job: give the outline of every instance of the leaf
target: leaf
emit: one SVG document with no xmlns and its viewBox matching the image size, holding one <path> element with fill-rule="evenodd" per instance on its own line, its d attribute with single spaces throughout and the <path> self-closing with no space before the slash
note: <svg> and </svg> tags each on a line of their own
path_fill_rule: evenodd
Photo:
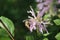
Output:
<svg viewBox="0 0 60 40">
<path fill-rule="evenodd" d="M 4 37 L 0 38 L 0 40 L 9 40 L 11 39 L 7 37 Z"/>
<path fill-rule="evenodd" d="M 8 36 L 6 31 L 5 30 L 0 28 L 0 37 L 4 37 L 2 36 L 7 37 Z"/>
<path fill-rule="evenodd" d="M 14 26 L 13 22 L 9 19 L 3 16 L 2 17 L 1 15 L 0 20 L 2 20 L 2 21 L 11 33 L 13 36 L 14 34 Z M 1 28 L 5 29 L 1 23 L 0 24 Z"/>
<path fill-rule="evenodd" d="M 34 40 L 34 37 L 30 35 L 28 36 L 26 36 L 26 40 Z"/>
<path fill-rule="evenodd" d="M 44 38 L 43 40 L 48 40 L 48 38 Z"/>
<path fill-rule="evenodd" d="M 47 15 L 44 15 L 43 19 L 45 20 L 50 19 L 51 19 L 50 16 L 51 18 L 50 14 L 45 14 Z"/>
<path fill-rule="evenodd" d="M 47 34 L 43 34 L 43 36 L 47 36 L 51 33 L 45 33 Z"/>
<path fill-rule="evenodd" d="M 0 28 L 0 40 L 11 40 L 7 34 L 7 32 L 3 29 Z"/>
<path fill-rule="evenodd" d="M 60 25 L 60 19 L 55 19 L 57 20 L 53 20 L 56 25 Z"/>
<path fill-rule="evenodd" d="M 59 33 L 54 37 L 58 40 L 60 40 L 60 33 Z"/>
</svg>

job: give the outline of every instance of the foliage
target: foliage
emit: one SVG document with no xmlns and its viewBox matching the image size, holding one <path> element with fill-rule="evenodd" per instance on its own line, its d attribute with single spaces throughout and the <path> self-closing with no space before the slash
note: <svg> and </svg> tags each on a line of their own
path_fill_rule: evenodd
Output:
<svg viewBox="0 0 60 40">
<path fill-rule="evenodd" d="M 56 19 L 55 21 L 54 19 L 54 22 L 56 25 L 60 25 L 60 19 Z"/>
<path fill-rule="evenodd" d="M 0 34 L 2 37 L 0 38 L 1 40 L 5 39 L 6 36 L 6 40 L 8 38 L 8 40 L 10 40 L 10 38 L 8 37 L 8 35 L 10 36 L 12 34 L 14 36 L 14 25 L 11 20 L 7 18 L 2 16 L 0 17 L 0 26 L 1 28 L 0 28 L 0 32 L 1 34 Z M 11 33 L 11 34 L 8 33 Z M 8 34 L 8 35 L 7 35 Z M 3 36 L 2 36 L 3 35 Z"/>
</svg>

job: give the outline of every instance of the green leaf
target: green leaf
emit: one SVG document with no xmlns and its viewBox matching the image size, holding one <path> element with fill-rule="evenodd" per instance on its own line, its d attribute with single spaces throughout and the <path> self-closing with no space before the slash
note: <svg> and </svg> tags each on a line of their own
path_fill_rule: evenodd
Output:
<svg viewBox="0 0 60 40">
<path fill-rule="evenodd" d="M 0 28 L 0 40 L 11 40 L 7 34 L 8 34 L 5 30 Z"/>
<path fill-rule="evenodd" d="M 43 34 L 43 36 L 47 36 L 51 33 L 45 33 L 47 34 Z"/>
<path fill-rule="evenodd" d="M 43 40 L 48 40 L 48 38 L 44 38 Z"/>
<path fill-rule="evenodd" d="M 30 35 L 28 35 L 27 37 L 26 35 L 26 40 L 34 40 L 34 37 Z"/>
<path fill-rule="evenodd" d="M 3 37 L 8 36 L 6 31 L 5 30 L 0 28 L 0 37 L 2 37 L 5 36 Z"/>
<path fill-rule="evenodd" d="M 53 20 L 56 25 L 60 25 L 60 19 L 55 19 L 57 20 Z"/>
<path fill-rule="evenodd" d="M 11 33 L 13 36 L 14 34 L 14 26 L 13 22 L 9 19 L 3 16 L 2 17 L 1 15 L 0 20 L 2 20 L 2 21 Z M 5 29 L 1 23 L 0 22 L 0 26 L 4 29 Z"/>
<path fill-rule="evenodd" d="M 0 40 L 9 40 L 11 39 L 7 37 L 4 37 L 0 38 Z"/>
<path fill-rule="evenodd" d="M 45 14 L 43 18 L 44 20 L 51 19 L 50 16 L 51 18 L 50 14 Z"/>
<path fill-rule="evenodd" d="M 54 37 L 58 40 L 60 40 L 60 33 L 59 33 Z"/>
</svg>

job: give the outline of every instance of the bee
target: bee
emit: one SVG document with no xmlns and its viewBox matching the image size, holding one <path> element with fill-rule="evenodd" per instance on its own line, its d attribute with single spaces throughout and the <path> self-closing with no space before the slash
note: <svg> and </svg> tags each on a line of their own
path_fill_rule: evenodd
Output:
<svg viewBox="0 0 60 40">
<path fill-rule="evenodd" d="M 25 22 L 25 26 L 29 29 L 29 24 L 30 26 L 29 21 L 28 19 L 22 21 Z"/>
</svg>

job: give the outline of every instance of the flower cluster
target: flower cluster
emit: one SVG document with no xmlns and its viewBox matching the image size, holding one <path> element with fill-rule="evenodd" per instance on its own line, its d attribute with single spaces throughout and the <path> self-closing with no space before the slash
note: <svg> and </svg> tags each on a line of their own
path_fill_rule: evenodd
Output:
<svg viewBox="0 0 60 40">
<path fill-rule="evenodd" d="M 43 17 L 41 16 L 43 16 L 45 12 L 49 10 L 50 4 L 52 1 L 53 0 L 43 0 L 45 1 L 41 0 L 36 0 L 37 3 L 38 1 L 37 8 L 38 8 L 37 15 L 35 15 L 35 13 L 31 5 L 30 8 L 31 10 L 26 12 L 30 13 L 32 13 L 30 14 L 34 17 L 28 16 L 29 19 L 24 20 L 26 28 L 27 27 L 32 33 L 32 31 L 37 29 L 38 27 L 38 29 L 42 34 L 44 30 L 45 31 L 48 33 L 48 30 L 46 29 L 46 25 L 51 23 L 47 21 L 50 19 L 43 20 Z"/>
</svg>

